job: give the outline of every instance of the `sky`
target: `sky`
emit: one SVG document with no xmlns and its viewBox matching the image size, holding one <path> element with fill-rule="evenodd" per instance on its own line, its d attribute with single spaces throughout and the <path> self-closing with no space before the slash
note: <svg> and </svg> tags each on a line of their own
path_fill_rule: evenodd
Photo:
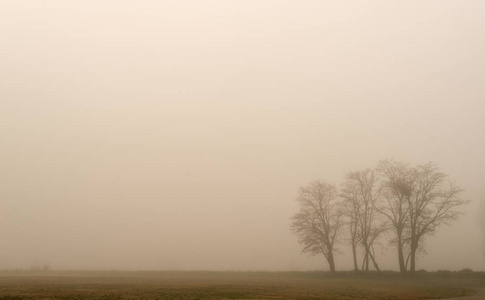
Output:
<svg viewBox="0 0 485 300">
<path fill-rule="evenodd" d="M 291 216 L 297 211 L 297 188 L 319 178 L 338 186 L 348 171 L 374 167 L 379 160 L 390 158 L 416 165 L 432 161 L 464 190 L 462 198 L 471 201 L 459 222 L 441 228 L 426 240 L 427 255 L 418 258 L 417 269 L 485 270 L 485 155 L 485 18 L 485 1 L 311 1 L 254 0 L 100 1 L 27 1 L 7 0 L 0 2 L 0 269 L 28 268 L 34 264 L 49 264 L 54 269 L 186 270 L 328 270 L 324 257 L 307 257 L 290 231 Z M 395 250 L 383 248 L 378 257 L 382 269 L 398 269 Z M 352 269 L 350 249 L 342 245 L 343 254 L 337 257 L 336 269 Z"/>
</svg>

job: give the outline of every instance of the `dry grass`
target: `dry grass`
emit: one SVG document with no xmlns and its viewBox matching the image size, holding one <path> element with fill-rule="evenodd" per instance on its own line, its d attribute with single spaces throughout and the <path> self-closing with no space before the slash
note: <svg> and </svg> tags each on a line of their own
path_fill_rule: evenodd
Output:
<svg viewBox="0 0 485 300">
<path fill-rule="evenodd" d="M 471 293 L 469 287 L 483 285 L 484 281 L 483 275 L 451 276 L 432 275 L 428 274 L 419 278 L 402 278 L 393 273 L 389 273 L 382 275 L 360 276 L 342 272 L 333 278 L 322 272 L 278 272 L 274 273 L 256 272 L 99 272 L 57 272 L 35 273 L 25 271 L 0 272 L 0 299 L 383 299 L 390 300 L 431 299 L 461 296 Z"/>
</svg>

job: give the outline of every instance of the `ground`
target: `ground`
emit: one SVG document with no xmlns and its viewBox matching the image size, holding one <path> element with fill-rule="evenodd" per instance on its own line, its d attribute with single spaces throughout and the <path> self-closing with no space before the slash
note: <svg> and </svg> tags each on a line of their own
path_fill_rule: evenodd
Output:
<svg viewBox="0 0 485 300">
<path fill-rule="evenodd" d="M 144 272 L 98 271 L 56 271 L 42 272 L 20 271 L 2 271 L 0 275 L 0 299 L 342 299 L 366 299 L 389 300 L 432 299 L 472 295 L 477 290 L 485 288 L 485 274 L 469 272 L 444 272 L 430 273 L 420 272 L 415 278 L 403 277 L 393 272 L 386 272 L 382 274 L 358 275 L 348 272 L 342 272 L 332 276 L 324 272 Z"/>
</svg>

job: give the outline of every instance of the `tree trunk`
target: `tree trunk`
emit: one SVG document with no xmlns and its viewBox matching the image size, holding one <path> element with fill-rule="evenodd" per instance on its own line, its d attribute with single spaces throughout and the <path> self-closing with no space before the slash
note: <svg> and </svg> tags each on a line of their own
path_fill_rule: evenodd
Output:
<svg viewBox="0 0 485 300">
<path fill-rule="evenodd" d="M 365 253 L 362 264 L 362 271 L 368 272 L 369 270 L 369 260 L 368 253 L 366 250 Z"/>
<path fill-rule="evenodd" d="M 369 251 L 369 255 L 373 263 L 374 267 L 376 270 L 376 271 L 380 273 L 382 271 L 379 268 L 377 263 L 375 259 L 373 254 L 370 252 Z"/>
<path fill-rule="evenodd" d="M 403 248 L 402 235 L 402 226 L 400 226 L 398 227 L 397 236 L 397 247 L 398 255 L 399 269 L 401 274 L 404 274 L 406 271 L 407 267 L 405 263 L 404 252 Z"/>
<path fill-rule="evenodd" d="M 369 262 L 370 250 L 368 245 L 366 241 L 363 242 L 363 243 L 365 254 L 362 269 L 363 271 L 368 272 L 369 270 Z"/>
<path fill-rule="evenodd" d="M 400 240 L 398 240 L 398 257 L 399 263 L 400 273 L 404 274 L 406 272 L 406 268 L 404 258 L 403 248 L 402 244 Z"/>
<path fill-rule="evenodd" d="M 410 263 L 411 263 L 410 267 L 410 271 L 413 275 L 415 272 L 415 266 L 416 268 L 415 264 L 416 252 L 413 248 L 412 250 L 410 259 L 411 260 Z"/>
<path fill-rule="evenodd" d="M 354 266 L 354 271 L 356 272 L 360 271 L 359 270 L 357 259 L 356 246 L 355 244 L 352 244 L 352 250 Z"/>
<path fill-rule="evenodd" d="M 415 273 L 416 269 L 416 254 L 418 247 L 418 243 L 415 238 L 411 238 L 410 261 L 410 271 L 413 275 Z"/>
<path fill-rule="evenodd" d="M 330 268 L 330 271 L 332 274 L 335 273 L 335 264 L 334 260 L 333 253 L 331 250 L 328 255 L 328 256 L 327 260 Z"/>
</svg>

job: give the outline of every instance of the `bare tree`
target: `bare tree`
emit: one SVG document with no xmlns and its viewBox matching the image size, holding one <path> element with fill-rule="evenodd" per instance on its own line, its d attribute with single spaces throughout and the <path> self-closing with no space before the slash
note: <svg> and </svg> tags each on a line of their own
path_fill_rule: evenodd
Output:
<svg viewBox="0 0 485 300">
<path fill-rule="evenodd" d="M 438 171 L 437 165 L 430 163 L 416 167 L 413 172 L 414 182 L 411 197 L 408 198 L 410 234 L 410 271 L 414 272 L 416 268 L 416 254 L 425 237 L 434 233 L 441 224 L 448 224 L 457 219 L 462 213 L 455 208 L 468 202 L 458 197 L 462 190 L 451 182 L 445 182 L 446 175 Z"/>
<path fill-rule="evenodd" d="M 323 254 L 329 265 L 331 273 L 335 273 L 335 263 L 334 256 L 337 252 L 336 245 L 339 239 L 343 224 L 343 220 L 341 206 L 338 200 L 338 195 L 336 187 L 323 181 L 314 181 L 304 187 L 300 187 L 297 200 L 300 205 L 300 210 L 293 216 L 292 229 L 294 233 L 298 238 L 298 242 L 304 247 L 302 251 L 314 255 Z"/>
<path fill-rule="evenodd" d="M 391 243 L 397 247 L 399 267 L 401 273 L 406 273 L 405 253 L 405 249 L 409 242 L 408 226 L 410 214 L 409 205 L 414 179 L 412 175 L 411 169 L 408 165 L 392 160 L 386 160 L 379 162 L 377 169 L 383 180 L 381 183 L 383 199 L 383 204 L 375 208 L 390 221 L 390 230 L 396 235 L 391 239 Z"/>
<path fill-rule="evenodd" d="M 377 203 L 380 199 L 381 192 L 379 188 L 375 170 L 367 169 L 362 171 L 350 172 L 346 175 L 341 194 L 341 196 L 344 200 L 347 217 L 349 219 L 352 249 L 354 258 L 354 268 L 357 269 L 356 262 L 356 245 L 358 240 L 364 249 L 364 256 L 362 266 L 362 270 L 368 271 L 370 260 L 378 272 L 380 270 L 376 260 L 374 247 L 378 239 L 386 229 L 385 222 L 382 222 L 376 208 Z"/>
<path fill-rule="evenodd" d="M 393 231 L 396 235 L 395 241 L 397 245 L 400 271 L 404 273 L 408 269 L 414 273 L 416 269 L 416 257 L 418 252 L 424 249 L 423 244 L 425 237 L 434 233 L 441 224 L 448 224 L 457 219 L 462 213 L 456 208 L 467 203 L 459 197 L 461 189 L 454 184 L 445 180 L 447 175 L 439 171 L 436 165 L 432 163 L 413 167 L 391 160 L 386 160 L 379 163 L 378 170 L 383 176 L 383 187 L 386 203 L 377 209 L 391 221 Z"/>
<path fill-rule="evenodd" d="M 344 198 L 343 205 L 343 212 L 346 217 L 346 224 L 348 229 L 349 237 L 349 241 L 351 246 L 352 252 L 353 257 L 354 271 L 359 271 L 358 261 L 357 256 L 357 248 L 360 243 L 359 224 L 359 218 L 360 204 L 357 200 L 356 202 L 357 196 L 354 194 L 355 190 L 349 189 L 347 197 L 342 197 Z"/>
</svg>

